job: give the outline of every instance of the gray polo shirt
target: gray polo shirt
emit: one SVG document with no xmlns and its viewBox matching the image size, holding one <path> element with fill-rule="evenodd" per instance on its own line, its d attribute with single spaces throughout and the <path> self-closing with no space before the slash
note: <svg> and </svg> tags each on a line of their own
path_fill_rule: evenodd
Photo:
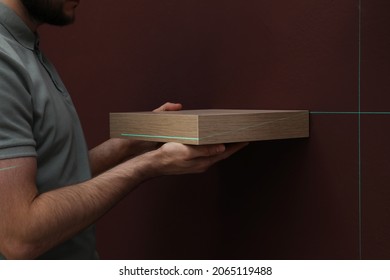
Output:
<svg viewBox="0 0 390 280">
<path fill-rule="evenodd" d="M 91 178 L 87 147 L 76 111 L 69 95 L 59 76 L 53 66 L 45 57 L 38 48 L 39 43 L 38 38 L 12 10 L 0 2 L 0 159 L 5 159 L 21 157 L 36 157 L 38 169 L 37 168 L 36 184 L 40 193 L 46 192 L 57 188 L 82 182 Z M 92 226 L 80 234 L 42 256 L 43 259 L 91 259 L 95 257 L 95 240 L 94 227 Z"/>
</svg>

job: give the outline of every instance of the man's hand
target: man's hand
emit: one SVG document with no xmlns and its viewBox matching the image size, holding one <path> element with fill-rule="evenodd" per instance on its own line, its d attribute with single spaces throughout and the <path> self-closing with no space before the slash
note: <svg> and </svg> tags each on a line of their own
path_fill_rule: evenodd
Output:
<svg viewBox="0 0 390 280">
<path fill-rule="evenodd" d="M 95 176 L 129 159 L 141 154 L 154 150 L 161 146 L 160 143 L 137 140 L 130 139 L 112 138 L 98 146 L 89 151 L 89 155 L 92 173 L 94 177 Z M 152 112 L 170 111 L 174 111 L 181 110 L 183 106 L 179 103 L 175 103 L 167 102 L 166 103 L 157 108 Z"/>
<path fill-rule="evenodd" d="M 164 143 L 158 150 L 151 152 L 153 159 L 153 166 L 150 170 L 155 173 L 150 176 L 174 175 L 197 173 L 203 172 L 216 163 L 227 158 L 241 149 L 245 147 L 249 143 L 238 143 L 226 145 L 220 144 L 195 146 L 176 143 Z"/>
</svg>

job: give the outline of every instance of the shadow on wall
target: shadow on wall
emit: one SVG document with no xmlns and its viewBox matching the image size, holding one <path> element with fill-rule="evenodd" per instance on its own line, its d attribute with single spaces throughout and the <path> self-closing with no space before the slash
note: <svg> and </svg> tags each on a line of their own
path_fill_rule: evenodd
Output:
<svg viewBox="0 0 390 280">
<path fill-rule="evenodd" d="M 246 149 L 234 156 L 234 160 L 227 160 L 219 164 L 218 171 L 220 178 L 219 190 L 221 221 L 222 225 L 221 232 L 221 259 L 234 259 L 238 257 L 242 259 L 257 259 L 261 258 L 272 259 L 288 258 L 288 254 L 297 254 L 285 249 L 298 245 L 287 244 L 291 239 L 291 235 L 297 234 L 296 219 L 290 209 L 297 209 L 296 205 L 299 201 L 298 195 L 309 186 L 306 174 L 311 171 L 308 165 L 309 151 L 308 147 L 309 139 L 296 139 L 290 140 L 267 141 L 251 143 Z"/>
<path fill-rule="evenodd" d="M 218 171 L 220 178 L 219 191 L 221 222 L 221 243 L 220 258 L 225 259 L 272 258 L 276 259 L 286 257 L 289 253 L 284 243 L 288 241 L 289 237 L 292 233 L 294 220 L 293 213 L 289 211 L 289 206 L 296 209 L 297 195 L 301 190 L 296 190 L 308 187 L 306 174 L 310 172 L 308 164 L 308 139 L 295 139 L 291 140 L 268 141 L 252 143 L 245 149 L 230 159 L 219 164 Z M 275 250 L 279 251 L 278 255 L 272 254 Z M 274 221 L 280 219 L 280 223 Z"/>
</svg>

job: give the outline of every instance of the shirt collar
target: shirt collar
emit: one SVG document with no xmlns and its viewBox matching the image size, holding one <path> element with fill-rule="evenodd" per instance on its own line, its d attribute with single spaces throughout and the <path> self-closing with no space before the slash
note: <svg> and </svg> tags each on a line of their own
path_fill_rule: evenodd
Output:
<svg viewBox="0 0 390 280">
<path fill-rule="evenodd" d="M 0 25 L 2 25 L 17 42 L 26 48 L 32 50 L 38 45 L 39 39 L 37 34 L 31 31 L 27 25 L 23 21 L 14 11 L 4 4 L 0 2 Z"/>
</svg>

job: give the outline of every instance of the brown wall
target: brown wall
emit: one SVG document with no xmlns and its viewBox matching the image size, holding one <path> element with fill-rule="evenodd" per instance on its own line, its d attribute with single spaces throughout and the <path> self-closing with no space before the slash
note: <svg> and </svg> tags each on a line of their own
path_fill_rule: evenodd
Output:
<svg viewBox="0 0 390 280">
<path fill-rule="evenodd" d="M 145 183 L 102 219 L 98 224 L 98 248 L 103 259 L 354 259 L 361 257 L 367 259 L 390 258 L 390 204 L 389 171 L 390 115 L 382 114 L 330 113 L 323 112 L 352 112 L 363 111 L 390 111 L 389 95 L 390 53 L 390 2 L 386 0 L 362 0 L 362 16 L 359 22 L 359 0 L 167 0 L 163 1 L 139 0 L 83 0 L 79 8 L 76 24 L 62 29 L 46 27 L 41 32 L 42 44 L 62 75 L 75 101 L 90 147 L 108 138 L 108 113 L 114 111 L 130 111 L 151 110 L 166 101 L 181 101 L 187 109 L 202 108 L 303 109 L 311 109 L 311 139 L 252 143 L 248 148 L 203 174 L 160 178 Z"/>
</svg>

